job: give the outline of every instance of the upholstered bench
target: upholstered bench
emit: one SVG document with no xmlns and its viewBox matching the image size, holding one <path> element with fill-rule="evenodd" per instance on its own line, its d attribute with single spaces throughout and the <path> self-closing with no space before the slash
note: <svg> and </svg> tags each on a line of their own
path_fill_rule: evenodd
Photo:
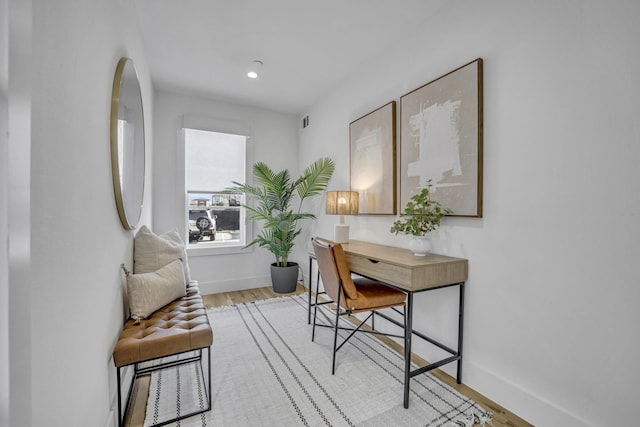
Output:
<svg viewBox="0 0 640 427">
<path fill-rule="evenodd" d="M 146 318 L 137 320 L 129 319 L 124 326 L 113 353 L 114 363 L 117 369 L 118 405 L 119 426 L 123 426 L 128 412 L 134 383 L 139 376 L 158 370 L 199 361 L 203 384 L 207 383 L 206 395 L 207 407 L 155 425 L 160 426 L 208 411 L 211 407 L 211 360 L 210 347 L 213 341 L 213 336 L 206 309 L 199 291 L 197 282 L 191 280 L 186 288 L 186 294 L 154 312 Z M 122 369 L 134 364 L 133 378 L 126 397 L 126 406 L 123 414 L 122 407 Z M 206 381 L 202 363 L 203 349 L 207 349 L 208 362 L 207 366 L 208 380 Z M 163 362 L 157 359 L 178 355 L 177 360 Z"/>
</svg>

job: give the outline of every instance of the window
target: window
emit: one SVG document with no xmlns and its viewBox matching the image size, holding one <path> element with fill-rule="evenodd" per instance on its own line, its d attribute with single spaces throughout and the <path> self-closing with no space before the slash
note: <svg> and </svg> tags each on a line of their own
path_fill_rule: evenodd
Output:
<svg viewBox="0 0 640 427">
<path fill-rule="evenodd" d="M 244 184 L 246 177 L 247 151 L 248 136 L 242 135 L 184 128 L 185 156 L 185 189 L 187 193 L 185 215 L 189 238 L 189 248 L 229 248 L 245 246 L 247 233 L 244 209 L 239 206 L 244 203 L 244 194 L 225 194 L 223 190 L 233 185 L 233 180 Z"/>
</svg>

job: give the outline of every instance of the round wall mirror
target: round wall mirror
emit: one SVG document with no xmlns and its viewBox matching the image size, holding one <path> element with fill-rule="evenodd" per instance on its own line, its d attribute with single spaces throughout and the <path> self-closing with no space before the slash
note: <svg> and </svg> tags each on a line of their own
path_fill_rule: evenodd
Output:
<svg viewBox="0 0 640 427">
<path fill-rule="evenodd" d="M 145 165 L 145 144 L 143 106 L 140 86 L 137 74 L 132 60 L 128 58 L 121 58 L 117 66 L 113 83 L 110 130 L 111 134 L 111 155 L 113 182 L 116 204 L 120 219 L 125 229 L 132 230 L 137 226 L 141 215 L 144 191 Z"/>
</svg>

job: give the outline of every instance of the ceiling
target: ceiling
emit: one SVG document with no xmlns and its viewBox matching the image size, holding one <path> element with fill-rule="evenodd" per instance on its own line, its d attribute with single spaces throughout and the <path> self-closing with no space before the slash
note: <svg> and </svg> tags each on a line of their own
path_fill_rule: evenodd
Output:
<svg viewBox="0 0 640 427">
<path fill-rule="evenodd" d="M 151 0 L 135 0 L 144 46 L 154 85 L 158 89 L 177 91 L 288 113 L 301 114 L 339 83 L 363 69 L 363 65 L 381 53 L 400 45 L 402 39 L 430 18 L 445 4 L 445 0 Z M 264 63 L 261 77 L 255 81 L 246 77 L 246 70 L 254 59 Z"/>
</svg>

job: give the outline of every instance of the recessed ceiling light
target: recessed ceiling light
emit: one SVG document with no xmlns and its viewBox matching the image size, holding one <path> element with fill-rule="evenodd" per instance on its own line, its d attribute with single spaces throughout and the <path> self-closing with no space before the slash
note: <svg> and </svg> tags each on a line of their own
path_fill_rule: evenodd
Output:
<svg viewBox="0 0 640 427">
<path fill-rule="evenodd" d="M 258 60 L 254 60 L 250 65 L 249 70 L 248 68 L 247 76 L 252 79 L 256 79 L 259 77 L 261 69 L 263 64 L 262 61 Z"/>
</svg>

